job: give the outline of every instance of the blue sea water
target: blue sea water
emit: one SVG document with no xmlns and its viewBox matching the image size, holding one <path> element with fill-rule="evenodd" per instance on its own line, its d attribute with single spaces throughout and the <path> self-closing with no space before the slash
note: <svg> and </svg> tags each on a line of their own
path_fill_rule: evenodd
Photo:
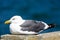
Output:
<svg viewBox="0 0 60 40">
<path fill-rule="evenodd" d="M 23 19 L 27 20 L 31 19 L 29 20 L 36 20 L 43 21 L 49 24 L 51 23 L 55 23 L 56 25 L 56 27 L 54 28 L 48 29 L 40 33 L 45 33 L 49 32 L 60 31 L 60 0 L 0 0 L 0 35 L 5 34 L 9 34 L 10 33 L 9 29 L 9 25 L 4 24 L 5 21 L 9 19 L 13 16 L 15 15 L 19 15 L 22 16 Z"/>
</svg>

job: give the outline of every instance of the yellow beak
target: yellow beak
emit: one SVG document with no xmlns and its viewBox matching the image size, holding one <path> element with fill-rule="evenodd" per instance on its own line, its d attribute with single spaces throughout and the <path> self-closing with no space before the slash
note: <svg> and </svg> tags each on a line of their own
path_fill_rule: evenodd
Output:
<svg viewBox="0 0 60 40">
<path fill-rule="evenodd" d="M 10 24 L 10 21 L 8 20 L 4 22 L 6 23 L 4 24 Z"/>
</svg>

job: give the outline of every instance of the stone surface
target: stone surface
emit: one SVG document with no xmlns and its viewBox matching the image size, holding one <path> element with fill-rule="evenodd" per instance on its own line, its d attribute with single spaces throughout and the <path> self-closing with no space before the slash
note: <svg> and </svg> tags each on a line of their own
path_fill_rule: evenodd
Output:
<svg viewBox="0 0 60 40">
<path fill-rule="evenodd" d="M 60 31 L 56 32 L 45 33 L 37 35 L 10 35 L 12 34 L 1 35 L 1 39 L 0 40 L 60 40 Z"/>
</svg>

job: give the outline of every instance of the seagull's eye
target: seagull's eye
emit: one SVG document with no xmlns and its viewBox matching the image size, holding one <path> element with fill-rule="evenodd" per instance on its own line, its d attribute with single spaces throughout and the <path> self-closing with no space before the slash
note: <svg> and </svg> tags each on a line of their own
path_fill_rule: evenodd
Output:
<svg viewBox="0 0 60 40">
<path fill-rule="evenodd" d="M 15 18 L 11 19 L 14 20 L 15 20 Z"/>
</svg>

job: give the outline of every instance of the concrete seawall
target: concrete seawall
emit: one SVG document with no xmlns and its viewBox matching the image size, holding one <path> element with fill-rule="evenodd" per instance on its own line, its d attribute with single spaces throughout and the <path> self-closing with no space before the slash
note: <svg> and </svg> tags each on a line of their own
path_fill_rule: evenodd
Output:
<svg viewBox="0 0 60 40">
<path fill-rule="evenodd" d="M 45 33 L 37 35 L 10 35 L 12 34 L 1 35 L 1 39 L 0 40 L 60 40 L 60 31 L 56 32 Z"/>
</svg>

